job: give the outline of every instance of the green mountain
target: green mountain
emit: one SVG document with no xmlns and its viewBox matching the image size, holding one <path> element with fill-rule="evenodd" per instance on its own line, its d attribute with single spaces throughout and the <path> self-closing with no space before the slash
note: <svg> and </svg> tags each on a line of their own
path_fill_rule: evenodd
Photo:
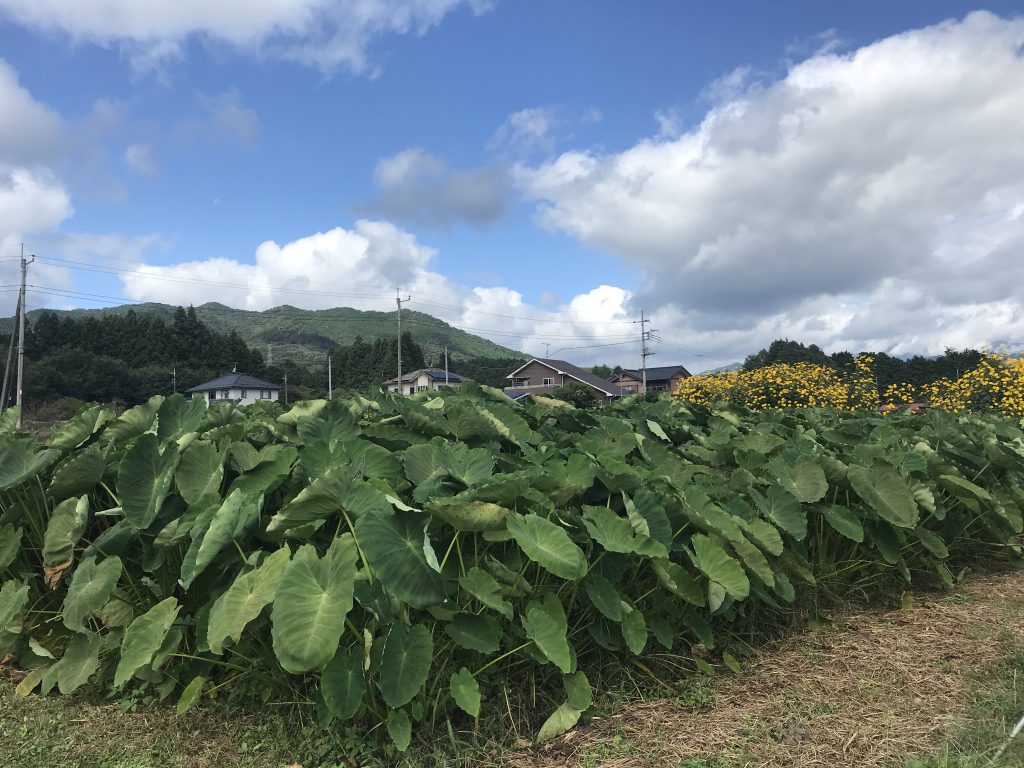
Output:
<svg viewBox="0 0 1024 768">
<path fill-rule="evenodd" d="M 307 310 L 285 305 L 262 311 L 239 310 L 217 303 L 207 303 L 195 308 L 199 319 L 212 330 L 220 333 L 237 332 L 247 344 L 266 356 L 270 348 L 275 364 L 290 360 L 303 366 L 324 364 L 326 352 L 336 344 L 349 345 L 359 335 L 366 342 L 397 335 L 395 312 L 365 311 L 342 307 L 322 310 Z M 504 359 L 522 357 L 520 353 L 456 328 L 428 314 L 403 309 L 402 326 L 422 348 L 429 364 L 440 364 L 446 345 L 451 359 L 476 358 Z M 168 322 L 173 320 L 175 306 L 159 303 L 143 303 L 105 308 L 62 310 L 32 310 L 27 314 L 30 322 L 44 311 L 80 319 L 114 314 L 122 315 L 133 309 L 136 313 L 154 315 Z M 10 333 L 14 326 L 13 318 L 0 319 L 0 334 Z"/>
</svg>

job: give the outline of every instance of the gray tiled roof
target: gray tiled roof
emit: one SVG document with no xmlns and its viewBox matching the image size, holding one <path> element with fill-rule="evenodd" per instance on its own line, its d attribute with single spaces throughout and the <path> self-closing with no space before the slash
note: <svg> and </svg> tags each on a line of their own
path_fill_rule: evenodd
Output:
<svg viewBox="0 0 1024 768">
<path fill-rule="evenodd" d="M 281 386 L 261 380 L 247 374 L 233 373 L 199 385 L 186 390 L 189 393 L 236 388 L 249 389 L 280 390 Z"/>
<path fill-rule="evenodd" d="M 689 372 L 681 365 L 673 365 L 671 366 L 649 367 L 647 370 L 647 377 L 648 381 L 667 380 L 680 373 L 685 376 L 690 376 Z M 642 371 L 638 369 L 624 369 L 622 373 L 627 374 L 637 379 L 642 379 Z"/>
</svg>

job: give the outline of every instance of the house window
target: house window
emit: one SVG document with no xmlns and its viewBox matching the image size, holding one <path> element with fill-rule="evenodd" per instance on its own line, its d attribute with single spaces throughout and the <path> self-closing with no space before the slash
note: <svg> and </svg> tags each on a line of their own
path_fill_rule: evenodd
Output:
<svg viewBox="0 0 1024 768">
<path fill-rule="evenodd" d="M 243 399 L 247 397 L 247 390 L 243 389 L 241 391 L 241 398 L 243 398 Z"/>
<path fill-rule="evenodd" d="M 229 399 L 231 393 L 227 390 L 223 390 L 219 392 L 218 397 L 221 399 Z"/>
<path fill-rule="evenodd" d="M 427 391 L 428 387 L 423 385 L 419 385 L 418 387 L 417 385 L 417 391 L 420 392 Z"/>
<path fill-rule="evenodd" d="M 514 386 L 518 387 L 529 386 L 530 381 L 529 377 L 516 377 L 513 381 Z"/>
<path fill-rule="evenodd" d="M 543 379 L 543 385 L 546 386 L 554 386 L 554 378 L 550 377 L 547 377 Z"/>
<path fill-rule="evenodd" d="M 409 389 L 409 394 L 411 395 L 415 394 L 416 389 L 414 388 L 416 387 L 412 386 Z"/>
</svg>

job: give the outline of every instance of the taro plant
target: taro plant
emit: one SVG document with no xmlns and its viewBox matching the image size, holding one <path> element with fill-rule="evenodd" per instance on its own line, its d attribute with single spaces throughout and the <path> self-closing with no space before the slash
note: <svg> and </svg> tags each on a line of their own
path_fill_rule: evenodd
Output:
<svg viewBox="0 0 1024 768">
<path fill-rule="evenodd" d="M 653 675 L 663 654 L 689 655 L 701 643 L 700 665 L 734 623 L 771 616 L 816 581 L 847 587 L 927 575 L 952 582 L 948 562 L 1019 556 L 1024 488 L 1024 435 L 1018 425 L 994 416 L 929 414 L 887 416 L 813 409 L 753 412 L 737 407 L 631 400 L 593 412 L 539 396 L 524 407 L 483 386 L 406 398 L 389 395 L 241 408 L 159 396 L 116 417 L 100 407 L 88 407 L 42 443 L 16 431 L 11 410 L 0 421 L 0 657 L 29 671 L 19 690 L 69 693 L 87 684 L 118 693 L 141 689 L 158 698 L 175 697 L 182 712 L 204 695 L 224 691 L 315 703 L 321 724 L 337 719 L 383 726 L 398 749 L 445 721 L 460 729 L 506 706 L 509 690 L 533 690 L 547 717 L 536 734 L 541 741 L 571 728 L 593 701 L 587 673 L 606 661 L 630 659 Z"/>
</svg>

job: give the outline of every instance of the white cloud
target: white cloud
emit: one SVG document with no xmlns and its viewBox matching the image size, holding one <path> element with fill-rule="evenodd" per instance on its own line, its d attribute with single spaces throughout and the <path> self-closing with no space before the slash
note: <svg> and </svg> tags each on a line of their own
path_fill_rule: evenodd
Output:
<svg viewBox="0 0 1024 768">
<path fill-rule="evenodd" d="M 550 152 L 554 145 L 552 132 L 558 122 L 552 109 L 538 107 L 519 110 L 510 114 L 490 138 L 487 147 L 493 151 L 500 151 L 518 155 L 526 155 L 538 150 Z"/>
<path fill-rule="evenodd" d="M 358 73 L 369 68 L 367 50 L 373 40 L 386 34 L 422 34 L 442 21 L 447 14 L 464 6 L 479 15 L 494 6 L 492 0 L 219 0 L 213 3 L 206 0 L 77 0 L 71 4 L 63 0 L 0 0 L 0 12 L 13 22 L 46 32 L 64 34 L 76 42 L 84 41 L 125 51 L 137 71 L 158 70 L 166 61 L 180 58 L 190 40 L 229 46 L 245 53 L 296 60 L 330 73 L 343 65 Z"/>
<path fill-rule="evenodd" d="M 211 300 L 250 310 L 262 310 L 285 304 L 315 309 L 349 306 L 367 310 L 393 311 L 396 286 L 413 297 L 409 307 L 432 315 L 512 348 L 542 355 L 546 342 L 552 353 L 560 347 L 573 347 L 572 359 L 582 361 L 606 359 L 603 347 L 576 349 L 591 344 L 607 344 L 636 336 L 626 310 L 630 293 L 612 286 L 600 286 L 561 305 L 550 295 L 545 309 L 525 303 L 521 293 L 504 286 L 467 287 L 433 270 L 434 249 L 419 242 L 413 235 L 385 221 L 358 220 L 352 229 L 336 228 L 282 244 L 268 241 L 259 245 L 250 261 L 218 257 L 168 266 L 143 265 L 122 277 L 125 294 L 134 300 L 200 304 Z"/>
<path fill-rule="evenodd" d="M 158 174 L 159 164 L 153 149 L 149 144 L 136 143 L 127 147 L 123 156 L 124 162 L 132 172 L 151 179 Z"/>
<path fill-rule="evenodd" d="M 54 111 L 34 99 L 28 91 L 20 85 L 17 72 L 0 58 L 0 162 L 13 163 L 35 163 L 52 159 L 57 151 L 61 129 L 61 119 Z"/>
<path fill-rule="evenodd" d="M 443 228 L 450 227 L 455 220 L 462 220 L 476 227 L 485 227 L 503 215 L 508 184 L 507 172 L 499 167 L 486 166 L 462 170 L 452 170 L 441 160 L 419 148 L 410 148 L 379 161 L 373 173 L 379 195 L 373 200 L 358 207 L 367 214 Z"/>
<path fill-rule="evenodd" d="M 240 92 L 232 89 L 214 96 L 200 92 L 196 94 L 198 116 L 191 117 L 178 121 L 175 128 L 180 139 L 187 142 L 205 141 L 209 143 L 239 145 L 248 149 L 253 148 L 258 142 L 261 130 L 261 123 L 256 112 L 242 104 Z"/>
<path fill-rule="evenodd" d="M 633 305 L 661 310 L 677 339 L 727 355 L 740 355 L 782 334 L 835 347 L 849 346 L 937 352 L 948 344 L 980 344 L 996 338 L 1023 337 L 1024 222 L 1016 213 L 1024 202 L 1024 57 L 1024 19 L 1005 20 L 981 11 L 963 19 L 893 36 L 844 54 L 827 47 L 792 67 L 779 81 L 748 84 L 745 69 L 715 84 L 719 99 L 696 128 L 673 135 L 667 130 L 615 155 L 572 150 L 538 166 L 518 168 L 517 181 L 538 203 L 538 219 L 545 227 L 568 232 L 589 246 L 616 254 L 642 274 L 643 286 Z"/>
</svg>

